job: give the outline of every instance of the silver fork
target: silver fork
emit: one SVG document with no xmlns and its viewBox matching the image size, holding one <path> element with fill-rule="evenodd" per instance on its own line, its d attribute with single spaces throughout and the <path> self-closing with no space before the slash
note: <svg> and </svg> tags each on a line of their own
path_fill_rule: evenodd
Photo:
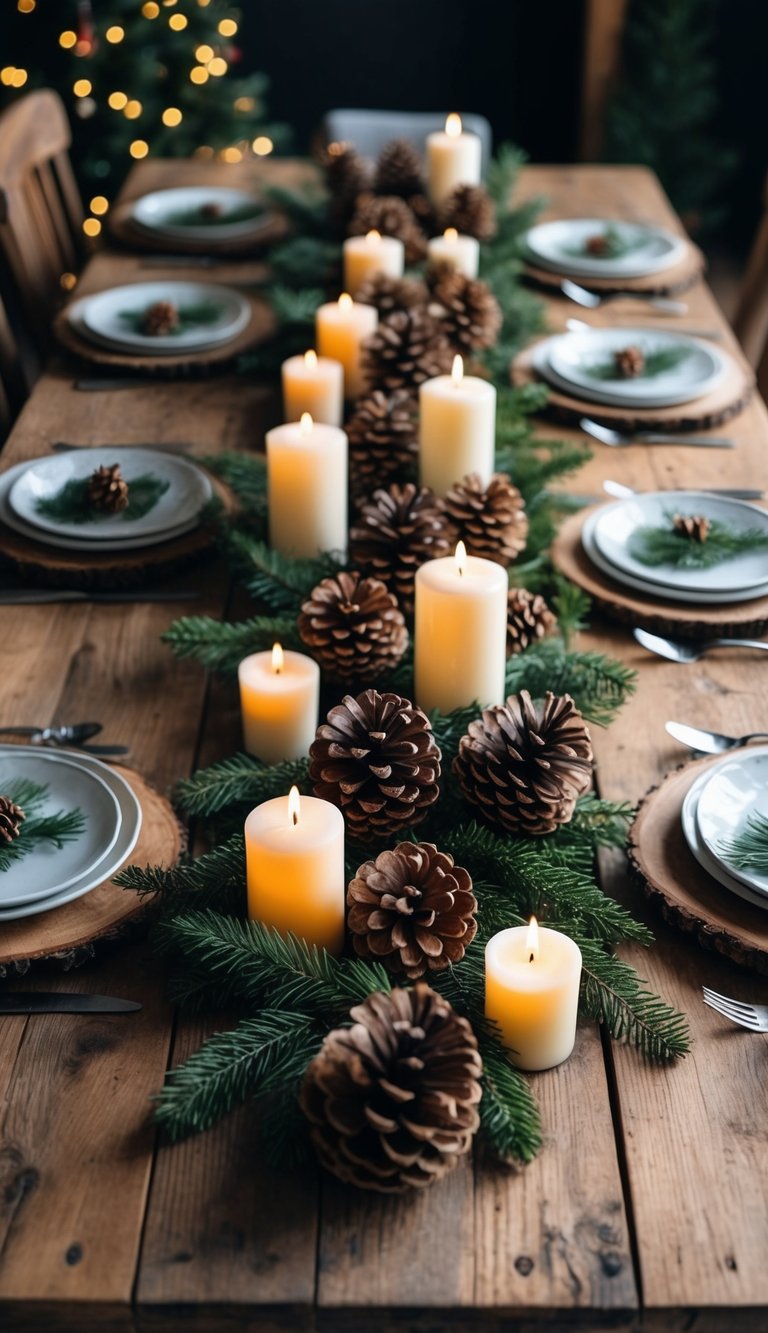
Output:
<svg viewBox="0 0 768 1333">
<path fill-rule="evenodd" d="M 764 492 L 757 489 L 735 488 L 717 488 L 701 487 L 700 493 L 720 496 L 728 498 L 754 500 L 764 498 Z M 604 479 L 603 484 L 603 491 L 617 499 L 631 498 L 643 492 L 612 479 Z"/>
<path fill-rule="evenodd" d="M 686 302 L 674 300 L 645 293 L 630 291 L 621 291 L 600 295 L 566 278 L 561 281 L 560 288 L 562 294 L 582 307 L 593 309 L 614 301 L 631 299 L 642 303 L 662 313 L 673 315 L 685 315 L 689 310 Z"/>
<path fill-rule="evenodd" d="M 734 448 L 734 440 L 724 437 L 698 436 L 693 434 L 656 432 L 621 432 L 586 417 L 582 417 L 579 422 L 580 428 L 587 434 L 610 447 L 620 448 L 640 444 L 659 445 L 664 444 L 712 448 Z"/>
<path fill-rule="evenodd" d="M 723 340 L 724 335 L 722 330 L 715 328 L 693 327 L 688 328 L 676 326 L 668 331 L 684 336 L 700 338 L 715 341 Z M 565 320 L 566 330 L 570 332 L 594 332 L 596 326 L 579 319 L 570 317 Z M 656 331 L 649 327 L 648 332 Z"/>
<path fill-rule="evenodd" d="M 734 1023 L 754 1032 L 768 1032 L 768 1006 L 753 1005 L 738 1001 L 713 991 L 707 987 L 703 987 L 703 993 L 704 1003 Z"/>
</svg>

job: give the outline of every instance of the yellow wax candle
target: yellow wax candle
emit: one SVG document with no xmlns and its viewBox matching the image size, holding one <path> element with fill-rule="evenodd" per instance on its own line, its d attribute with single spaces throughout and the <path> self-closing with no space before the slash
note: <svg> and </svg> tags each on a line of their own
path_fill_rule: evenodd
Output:
<svg viewBox="0 0 768 1333">
<path fill-rule="evenodd" d="M 271 652 L 265 651 L 248 656 L 239 663 L 238 671 L 245 750 L 269 764 L 307 756 L 317 728 L 319 705 L 320 672 L 318 664 L 307 656 L 294 651 L 284 651 L 277 642 Z"/>
<path fill-rule="evenodd" d="M 467 557 L 463 542 L 458 542 L 455 556 L 425 562 L 416 572 L 414 648 L 416 704 L 426 711 L 436 708 L 445 713 L 477 702 L 482 706 L 501 704 L 505 697 L 506 637 L 508 582 L 506 571 L 494 562 L 476 557 Z"/>
<path fill-rule="evenodd" d="M 446 119 L 445 130 L 429 134 L 426 141 L 428 194 L 433 204 L 442 205 L 458 185 L 476 185 L 480 183 L 482 147 L 480 138 L 475 134 L 464 132 L 460 116 L 452 112 Z"/>
<path fill-rule="evenodd" d="M 371 230 L 364 236 L 349 237 L 343 244 L 344 282 L 345 289 L 355 295 L 367 279 L 380 274 L 395 278 L 401 277 L 404 269 L 405 250 L 403 242 L 399 238 L 381 235 L 377 230 Z"/>
<path fill-rule="evenodd" d="M 340 361 L 344 369 L 345 396 L 350 399 L 360 396 L 366 390 L 367 382 L 361 364 L 362 341 L 376 330 L 378 319 L 376 307 L 354 302 L 348 293 L 343 293 L 338 301 L 321 305 L 316 312 L 316 339 L 318 351 L 321 355 Z"/>
<path fill-rule="evenodd" d="M 494 472 L 495 444 L 496 391 L 492 384 L 478 377 L 464 375 L 462 357 L 455 356 L 451 375 L 442 375 L 421 384 L 419 395 L 419 463 L 421 484 L 433 490 L 443 498 L 452 485 L 471 473 L 477 473 L 487 486 Z"/>
<path fill-rule="evenodd" d="M 529 925 L 507 929 L 490 938 L 485 951 L 485 1016 L 498 1024 L 511 1062 L 521 1069 L 532 1071 L 547 1069 L 562 1063 L 572 1052 L 575 1039 L 582 957 L 576 943 L 561 932 L 538 926 L 534 917 Z"/>
<path fill-rule="evenodd" d="M 455 228 L 447 228 L 443 234 L 428 240 L 428 262 L 432 265 L 445 264 L 471 279 L 476 279 L 478 275 L 480 246 L 477 238 L 459 233 Z"/>
<path fill-rule="evenodd" d="M 266 801 L 251 811 L 245 822 L 246 867 L 249 917 L 284 933 L 289 932 L 334 954 L 340 954 L 344 943 L 345 916 L 344 820 L 339 808 L 314 797 L 300 796 L 295 787 L 288 796 Z"/>
<path fill-rule="evenodd" d="M 341 427 L 343 421 L 344 389 L 344 372 L 340 362 L 326 357 L 318 357 L 314 350 L 308 350 L 305 354 L 288 358 L 282 365 L 282 379 L 284 418 L 287 422 L 298 421 L 305 412 L 310 414 L 314 421 Z"/>
<path fill-rule="evenodd" d="M 345 432 L 337 427 L 313 422 L 306 412 L 300 421 L 279 426 L 268 432 L 266 439 L 269 527 L 271 546 L 279 552 L 300 557 L 313 557 L 325 551 L 345 552 L 348 532 L 347 514 L 347 438 Z"/>
</svg>

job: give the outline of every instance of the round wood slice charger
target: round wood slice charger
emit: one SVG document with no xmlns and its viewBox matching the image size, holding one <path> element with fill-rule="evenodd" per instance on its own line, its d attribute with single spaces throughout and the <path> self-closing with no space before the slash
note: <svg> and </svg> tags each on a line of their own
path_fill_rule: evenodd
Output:
<svg viewBox="0 0 768 1333">
<path fill-rule="evenodd" d="M 286 214 L 272 210 L 251 234 L 234 237 L 216 236 L 214 228 L 208 237 L 169 235 L 143 228 L 135 223 L 133 216 L 135 200 L 116 207 L 109 217 L 108 224 L 112 237 L 132 250 L 165 253 L 200 255 L 223 258 L 250 255 L 285 239 L 291 230 Z"/>
</svg>

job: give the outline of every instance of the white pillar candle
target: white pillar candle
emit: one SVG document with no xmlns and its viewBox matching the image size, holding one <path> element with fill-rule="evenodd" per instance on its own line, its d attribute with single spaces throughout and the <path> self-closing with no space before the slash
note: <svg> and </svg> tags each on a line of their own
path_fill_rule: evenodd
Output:
<svg viewBox="0 0 768 1333">
<path fill-rule="evenodd" d="M 538 926 L 534 917 L 529 925 L 507 929 L 490 938 L 485 951 L 485 1014 L 499 1026 L 511 1062 L 521 1069 L 532 1071 L 547 1069 L 562 1063 L 572 1052 L 575 1040 L 582 956 L 577 944 L 561 932 Z"/>
<path fill-rule="evenodd" d="M 306 757 L 317 729 L 319 706 L 320 672 L 317 662 L 305 655 L 291 650 L 284 651 L 278 642 L 272 650 L 251 654 L 240 662 L 238 672 L 245 750 L 268 764 Z"/>
<path fill-rule="evenodd" d="M 298 421 L 305 412 L 309 413 L 315 421 L 336 426 L 343 425 L 344 395 L 344 372 L 340 361 L 318 356 L 314 350 L 308 350 L 303 356 L 299 355 L 287 359 L 282 365 L 282 384 L 285 421 Z"/>
<path fill-rule="evenodd" d="M 446 264 L 470 279 L 476 279 L 478 275 L 480 247 L 477 238 L 459 233 L 455 228 L 447 228 L 442 236 L 433 237 L 428 243 L 428 261 L 431 265 Z"/>
<path fill-rule="evenodd" d="M 415 627 L 414 631 L 415 703 L 427 712 L 436 708 L 445 713 L 477 702 L 482 706 L 501 704 L 505 698 L 506 641 L 508 582 L 506 570 L 494 562 L 476 557 L 466 557 L 464 542 L 459 542 L 454 556 L 428 561 L 417 569 L 415 580 Z"/>
<path fill-rule="evenodd" d="M 344 819 L 338 808 L 323 800 L 300 795 L 295 787 L 288 796 L 272 799 L 256 807 L 248 816 L 245 823 L 246 868 L 249 917 L 284 933 L 290 932 L 309 943 L 339 955 L 343 947 L 345 923 Z"/>
<path fill-rule="evenodd" d="M 344 283 L 345 289 L 354 296 L 367 279 L 381 274 L 394 278 L 401 277 L 404 270 L 405 250 L 403 242 L 399 238 L 381 235 L 377 230 L 371 230 L 364 236 L 354 236 L 345 240 L 343 245 Z"/>
<path fill-rule="evenodd" d="M 444 131 L 434 132 L 427 136 L 426 146 L 427 156 L 427 180 L 429 197 L 434 205 L 441 206 L 458 185 L 476 185 L 480 183 L 482 150 L 481 140 L 477 135 L 463 131 L 461 117 L 452 112 L 447 118 Z"/>
<path fill-rule="evenodd" d="M 338 427 L 314 422 L 307 412 L 300 421 L 279 426 L 266 433 L 268 501 L 270 543 L 274 549 L 286 555 L 309 558 L 328 551 L 345 553 L 348 533 L 347 512 L 347 435 Z"/>
<path fill-rule="evenodd" d="M 451 375 L 438 376 L 422 384 L 419 393 L 420 434 L 419 461 L 421 484 L 430 488 L 443 498 L 452 485 L 471 473 L 479 473 L 484 485 L 488 485 L 494 472 L 495 444 L 496 390 L 487 380 L 472 376 L 464 376 L 462 357 L 455 356 Z"/>
<path fill-rule="evenodd" d="M 375 307 L 354 302 L 348 293 L 343 293 L 337 302 L 327 303 L 319 307 L 316 313 L 316 341 L 319 354 L 340 361 L 343 366 L 346 398 L 351 399 L 360 396 L 367 387 L 366 380 L 361 364 L 361 347 L 363 340 L 375 331 L 378 323 L 378 313 Z"/>
</svg>

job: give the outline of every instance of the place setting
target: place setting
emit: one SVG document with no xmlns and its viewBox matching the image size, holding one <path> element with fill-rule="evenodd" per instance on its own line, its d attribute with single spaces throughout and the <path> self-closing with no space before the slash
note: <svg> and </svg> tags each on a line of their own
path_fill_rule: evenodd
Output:
<svg viewBox="0 0 768 1333">
<path fill-rule="evenodd" d="M 279 239 L 285 228 L 284 219 L 255 189 L 206 184 L 170 187 L 150 191 L 119 206 L 110 217 L 110 231 L 114 237 L 132 248 L 180 254 L 190 258 L 206 256 L 223 259 L 230 255 L 240 256 Z"/>
<path fill-rule="evenodd" d="M 619 293 L 639 297 L 684 291 L 696 281 L 704 269 L 704 256 L 687 237 L 660 227 L 627 220 L 592 217 L 551 219 L 534 226 L 525 235 L 523 256 L 528 276 L 545 287 L 559 287 L 562 279 L 574 278 L 597 293 Z"/>
</svg>

